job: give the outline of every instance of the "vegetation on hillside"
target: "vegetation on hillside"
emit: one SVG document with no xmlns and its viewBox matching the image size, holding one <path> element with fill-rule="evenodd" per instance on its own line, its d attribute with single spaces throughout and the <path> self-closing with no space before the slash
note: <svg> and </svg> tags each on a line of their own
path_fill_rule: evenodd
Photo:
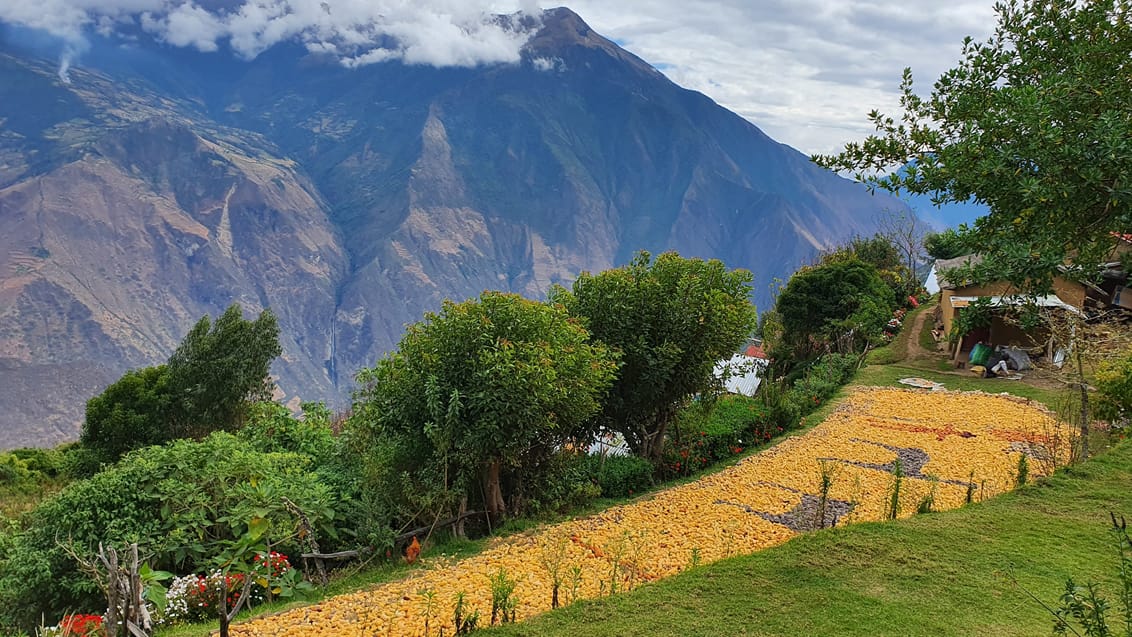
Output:
<svg viewBox="0 0 1132 637">
<path fill-rule="evenodd" d="M 180 621 L 193 609 L 218 609 L 296 592 L 298 572 L 314 580 L 326 553 L 414 561 L 438 529 L 489 535 L 505 517 L 577 510 L 602 492 L 628 496 L 662 479 L 683 478 L 807 422 L 861 366 L 864 353 L 892 339 L 914 287 L 915 246 L 876 236 L 833 250 L 786 282 L 761 328 L 773 361 L 757 399 L 719 399 L 713 367 L 736 350 L 755 327 L 749 273 L 729 270 L 719 262 L 643 253 L 623 268 L 581 277 L 543 303 L 491 291 L 465 304 L 448 303 L 409 330 L 398 349 L 366 371 L 350 417 L 336 421 L 319 405 L 306 405 L 302 417 L 267 402 L 270 363 L 281 351 L 272 313 L 247 322 L 235 305 L 214 323 L 204 317 L 163 366 L 131 371 L 90 402 L 80 444 L 40 455 L 22 451 L 0 455 L 0 484 L 9 489 L 73 480 L 0 530 L 0 626 L 27 631 L 76 611 L 102 611 L 118 591 L 98 587 L 116 578 L 94 558 L 136 545 L 146 568 L 125 573 L 135 616 L 143 590 L 159 621 Z M 930 100 L 916 96 L 906 73 L 900 121 L 873 113 L 878 134 L 822 163 L 856 171 L 879 187 L 989 203 L 992 212 L 969 233 L 939 236 L 928 248 L 943 254 L 971 247 L 985 252 L 987 271 L 1030 291 L 1045 288 L 1070 251 L 1086 279 L 1116 232 L 1128 232 L 1132 155 L 1130 7 L 1124 0 L 1003 3 L 996 35 L 987 43 L 966 42 L 963 62 L 938 82 Z M 814 632 L 913 632 L 914 625 L 970 633 L 954 617 L 974 615 L 1006 635 L 1019 624 L 984 582 L 1004 554 L 1023 558 L 1054 539 L 1033 529 L 1053 528 L 1081 544 L 1059 544 L 1046 559 L 1081 572 L 1090 545 L 1081 529 L 1107 506 L 1126 507 L 1127 445 L 1115 457 L 1064 472 L 997 505 L 970 506 L 951 516 L 921 516 L 906 525 L 820 533 L 788 546 L 770 574 L 765 556 L 690 573 L 684 581 L 719 592 L 720 607 L 693 593 L 691 607 L 718 611 L 710 630 L 675 610 L 667 627 L 655 612 L 669 588 L 643 590 L 650 632 L 684 634 L 748 626 L 761 632 Z M 974 476 L 948 475 L 933 489 L 923 449 L 977 439 L 981 456 L 1020 486 L 1053 467 L 1032 466 L 1058 458 L 1066 437 L 1050 432 L 1040 455 L 1032 435 L 990 425 L 976 433 L 947 422 L 916 423 L 875 413 L 858 427 L 883 432 L 872 443 L 841 431 L 858 456 L 843 459 L 867 472 L 862 488 L 883 468 L 888 518 L 979 492 Z M 1084 449 L 1094 433 L 1085 404 L 1094 399 L 1119 437 L 1128 418 L 1129 355 L 1108 359 L 1093 376 L 1082 365 L 1085 329 L 1076 329 L 1073 385 L 1082 406 L 1078 432 Z M 648 579 L 644 537 L 624 534 L 599 546 L 578 535 L 560 543 L 611 565 L 605 595 Z M 802 481 L 795 462 L 776 481 L 791 498 L 816 498 L 823 527 L 836 480 L 828 449 Z M 492 572 L 490 602 L 481 599 L 485 624 L 516 618 L 515 574 Z M 553 602 L 577 599 L 550 544 L 542 554 Z M 758 619 L 742 623 L 733 589 L 710 582 L 714 573 L 743 573 L 743 602 Z M 615 606 L 581 605 L 568 612 L 597 633 L 601 614 L 628 612 Z M 586 453 L 596 435 L 620 438 L 633 456 Z M 775 527 L 785 512 L 734 507 Z M 457 604 L 456 626 L 475 625 L 471 606 Z M 877 177 L 869 171 L 911 162 L 905 171 Z M 435 592 L 417 591 L 427 603 L 426 626 L 436 605 Z M 911 433 L 927 437 L 917 448 L 900 444 Z M 848 556 L 832 545 L 843 538 L 854 548 Z M 844 587 L 828 587 L 828 574 L 839 573 Z M 606 632 L 640 632 L 619 622 Z M 748 583 L 763 584 L 753 603 Z M 1000 467 L 1004 452 L 1018 464 Z M 705 553 L 689 552 L 693 567 Z M 924 581 L 929 565 L 941 573 Z"/>
<path fill-rule="evenodd" d="M 749 301 L 752 274 L 745 271 L 728 271 L 722 262 L 683 259 L 674 253 L 661 254 L 654 261 L 646 251 L 641 253 L 627 266 L 593 275 L 582 272 L 569 290 L 560 287 L 551 292 L 551 300 L 565 306 L 572 315 L 580 317 L 594 338 L 620 354 L 620 371 L 602 406 L 596 424 L 607 431 L 620 433 L 634 453 L 656 462 L 662 453 L 668 428 L 681 408 L 696 394 L 718 390 L 719 382 L 713 372 L 717 361 L 729 358 L 750 335 L 756 324 L 756 311 Z"/>
<path fill-rule="evenodd" d="M 440 312 L 409 328 L 396 351 L 357 377 L 363 386 L 356 396 L 350 431 L 373 480 L 362 488 L 387 496 L 396 523 L 418 526 L 475 510 L 485 511 L 498 523 L 508 510 L 523 510 L 522 500 L 540 499 L 555 469 L 554 456 L 566 445 L 587 445 L 598 432 L 591 421 L 617 371 L 617 356 L 601 343 L 592 344 L 586 330 L 561 307 L 527 300 L 515 295 L 486 292 L 477 299 L 458 304 L 447 301 Z"/>
<path fill-rule="evenodd" d="M 455 564 L 435 559 L 412 579 L 385 584 L 357 594 L 255 620 L 239 627 L 238 635 L 266 637 L 291 634 L 318 616 L 319 631 L 341 635 L 433 636 L 454 630 L 456 599 L 462 599 L 466 613 L 479 610 L 486 624 L 500 623 L 494 607 L 505 606 L 521 620 L 568 602 L 617 595 L 704 564 L 773 546 L 799 534 L 844 523 L 914 515 L 964 506 L 970 499 L 984 500 L 1015 485 L 1024 440 L 1038 445 L 1048 429 L 1056 427 L 1050 415 L 1027 401 L 983 394 L 951 394 L 887 388 L 857 388 L 839 410 L 816 428 L 781 444 L 772 451 L 751 456 L 715 474 L 586 517 L 558 522 L 493 544 L 480 554 Z M 968 415 L 960 429 L 947 411 L 954 406 Z M 1032 476 L 1049 474 L 1054 463 L 1035 463 Z M 508 579 L 506 602 L 496 595 L 498 581 Z M 890 467 L 893 446 L 907 463 Z M 1067 457 L 1067 449 L 1052 449 L 1055 458 Z M 922 450 L 924 461 L 918 462 L 911 449 Z"/>
<path fill-rule="evenodd" d="M 129 450 L 184 438 L 202 438 L 213 431 L 234 431 L 244 424 L 248 407 L 257 401 L 270 399 L 273 384 L 269 377 L 270 364 L 280 355 L 279 330 L 274 314 L 268 309 L 253 321 L 245 320 L 239 305 L 233 304 L 213 324 L 207 316 L 198 321 L 165 364 L 131 371 L 88 402 L 80 442 L 92 453 L 90 470 L 96 470 L 98 462 L 113 462 Z"/>
</svg>

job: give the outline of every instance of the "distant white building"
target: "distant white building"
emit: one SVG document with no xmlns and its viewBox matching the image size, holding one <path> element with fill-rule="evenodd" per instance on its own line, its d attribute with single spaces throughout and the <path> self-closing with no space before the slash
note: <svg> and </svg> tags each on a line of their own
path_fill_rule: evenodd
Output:
<svg viewBox="0 0 1132 637">
<path fill-rule="evenodd" d="M 938 276 L 937 266 L 934 262 L 931 268 L 924 283 L 924 287 L 929 295 L 934 295 L 940 292 L 941 289 Z"/>
<path fill-rule="evenodd" d="M 748 396 L 754 396 L 761 382 L 761 376 L 768 363 L 768 357 L 758 345 L 751 345 L 744 352 L 736 354 L 728 360 L 718 362 L 715 367 L 715 377 L 724 379 L 725 389 L 730 393 Z"/>
</svg>

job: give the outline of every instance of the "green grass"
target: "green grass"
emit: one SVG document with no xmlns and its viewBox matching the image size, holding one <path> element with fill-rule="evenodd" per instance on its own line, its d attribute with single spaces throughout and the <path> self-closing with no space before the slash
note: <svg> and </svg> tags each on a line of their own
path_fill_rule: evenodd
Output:
<svg viewBox="0 0 1132 637">
<path fill-rule="evenodd" d="M 0 486 L 0 521 L 7 519 L 14 520 L 24 513 L 33 509 L 41 502 L 62 489 L 66 483 L 64 479 L 48 478 L 40 478 L 21 483 Z"/>
<path fill-rule="evenodd" d="M 919 377 L 941 383 L 949 390 L 974 391 L 981 391 L 989 393 L 1008 393 L 1040 402 L 1052 409 L 1065 392 L 1027 385 L 1024 381 L 1018 381 L 995 378 L 984 378 L 969 372 L 940 372 L 934 362 L 926 361 L 923 365 L 903 364 L 881 365 L 870 365 L 862 368 L 850 384 L 877 386 L 899 386 L 898 379 L 908 377 Z"/>
<path fill-rule="evenodd" d="M 937 343 L 932 334 L 934 321 L 929 316 L 924 322 L 922 328 L 917 336 L 919 344 L 921 347 L 929 352 L 933 352 L 937 351 Z M 937 304 L 933 303 L 928 306 L 922 306 L 923 311 L 934 311 Z"/>
<path fill-rule="evenodd" d="M 922 515 L 896 522 L 863 524 L 803 535 L 777 548 L 704 566 L 615 597 L 584 602 L 488 633 L 498 635 L 649 635 L 662 636 L 707 635 L 986 636 L 1050 635 L 1051 618 L 1006 576 L 1012 570 L 1022 586 L 1054 605 L 1066 578 L 1101 581 L 1110 598 L 1115 600 L 1116 551 L 1108 533 L 1108 511 L 1132 512 L 1132 443 L 1126 442 L 1102 456 L 1020 490 L 954 511 Z"/>
</svg>

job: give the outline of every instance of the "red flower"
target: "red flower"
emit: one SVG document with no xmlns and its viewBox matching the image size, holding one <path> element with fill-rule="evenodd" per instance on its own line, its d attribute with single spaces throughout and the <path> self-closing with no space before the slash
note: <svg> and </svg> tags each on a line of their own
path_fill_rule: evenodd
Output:
<svg viewBox="0 0 1132 637">
<path fill-rule="evenodd" d="M 103 624 L 103 617 L 98 615 L 86 614 L 77 614 L 65 617 L 59 625 L 63 632 L 62 634 L 68 636 L 77 636 L 99 635 L 103 634 L 102 626 Z"/>
</svg>

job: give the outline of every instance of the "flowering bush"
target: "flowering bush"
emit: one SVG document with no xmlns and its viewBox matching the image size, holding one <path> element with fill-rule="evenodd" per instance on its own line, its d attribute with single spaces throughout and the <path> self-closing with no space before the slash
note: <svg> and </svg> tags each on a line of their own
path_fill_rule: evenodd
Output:
<svg viewBox="0 0 1132 637">
<path fill-rule="evenodd" d="M 191 575 L 175 578 L 166 593 L 166 606 L 160 620 L 162 624 L 190 623 L 204 621 L 216 617 L 219 604 L 219 591 L 224 589 L 229 609 L 237 602 L 245 581 L 245 575 L 237 573 L 225 576 L 221 571 L 217 570 L 207 575 Z M 251 601 L 256 601 L 255 592 L 251 592 Z"/>
<path fill-rule="evenodd" d="M 688 475 L 705 467 L 712 463 L 744 452 L 747 448 L 765 443 L 784 430 L 782 426 L 771 421 L 767 410 L 758 400 L 742 396 L 733 395 L 720 397 L 713 406 L 693 405 L 679 415 L 676 430 L 665 442 L 660 469 L 663 475 L 670 477 Z"/>
<path fill-rule="evenodd" d="M 218 569 L 207 575 L 191 575 L 175 578 L 166 592 L 166 606 L 159 620 L 163 624 L 190 623 L 213 619 L 216 615 L 220 600 L 219 591 L 225 591 L 226 608 L 232 609 L 238 602 L 247 577 L 252 577 L 254 582 L 249 590 L 248 606 L 263 602 L 268 594 L 265 586 L 272 580 L 284 578 L 291 572 L 292 568 L 286 555 L 272 551 L 268 553 L 259 553 L 253 559 L 253 566 L 250 574 L 238 573 L 224 574 Z"/>
<path fill-rule="evenodd" d="M 902 327 L 902 323 L 901 319 L 894 317 L 888 321 L 883 329 L 886 334 L 892 335 L 898 333 Z"/>
<path fill-rule="evenodd" d="M 266 554 L 261 553 L 256 555 L 254 559 L 254 569 L 257 574 L 267 573 L 273 579 L 281 577 L 289 571 L 291 567 L 287 556 L 277 552 L 273 551 Z"/>
<path fill-rule="evenodd" d="M 104 636 L 105 632 L 103 628 L 103 617 L 99 615 L 87 614 L 73 614 L 65 617 L 57 626 L 45 629 L 42 634 L 51 637 L 83 637 Z"/>
</svg>

